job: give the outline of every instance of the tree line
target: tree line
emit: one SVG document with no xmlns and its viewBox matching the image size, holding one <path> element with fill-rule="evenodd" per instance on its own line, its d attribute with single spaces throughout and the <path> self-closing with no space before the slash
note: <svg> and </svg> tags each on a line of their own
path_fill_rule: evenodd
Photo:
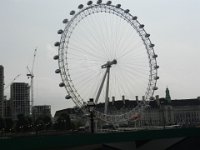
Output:
<svg viewBox="0 0 200 150">
<path fill-rule="evenodd" d="M 83 122 L 81 121 L 73 121 L 71 120 L 69 115 L 65 113 L 63 113 L 55 120 L 53 120 L 50 116 L 44 115 L 42 115 L 36 118 L 30 116 L 26 116 L 22 114 L 20 114 L 17 116 L 17 120 L 13 120 L 10 118 L 0 118 L 0 133 L 12 133 L 31 132 L 36 132 L 36 133 L 40 131 L 59 130 L 75 130 L 79 128 L 81 126 L 83 126 Z"/>
</svg>

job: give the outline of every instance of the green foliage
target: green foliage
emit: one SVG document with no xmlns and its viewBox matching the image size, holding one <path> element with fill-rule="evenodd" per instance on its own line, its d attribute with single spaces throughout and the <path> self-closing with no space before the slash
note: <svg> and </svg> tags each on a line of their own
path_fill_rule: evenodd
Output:
<svg viewBox="0 0 200 150">
<path fill-rule="evenodd" d="M 18 132 L 23 132 L 32 130 L 32 118 L 28 116 L 24 116 L 23 114 L 19 114 L 17 117 L 18 119 L 16 123 L 15 130 Z"/>
<path fill-rule="evenodd" d="M 83 123 L 85 122 L 81 120 L 77 120 L 79 121 L 74 121 L 73 123 L 74 127 L 73 125 L 74 129 L 78 129 L 86 124 Z"/>
<path fill-rule="evenodd" d="M 0 118 L 0 130 L 3 130 L 7 132 L 14 132 L 12 131 L 19 132 L 24 132 L 37 131 L 35 132 L 42 130 L 47 130 L 51 129 L 52 125 L 52 120 L 50 116 L 44 115 L 40 116 L 36 119 L 34 119 L 34 121 L 32 116 L 24 116 L 23 114 L 19 114 L 16 121 L 14 121 L 10 118 L 4 118 L 6 119 Z"/>
<path fill-rule="evenodd" d="M 5 123 L 3 118 L 0 118 L 0 129 L 1 131 L 4 127 L 5 129 Z"/>
<path fill-rule="evenodd" d="M 5 118 L 7 119 L 3 119 L 5 120 L 5 124 L 6 126 L 5 127 L 6 131 L 11 131 L 13 127 L 14 123 L 12 119 L 9 118 Z"/>
<path fill-rule="evenodd" d="M 51 117 L 50 117 L 46 115 L 42 115 L 40 116 L 35 120 L 34 124 L 35 128 L 37 131 L 42 130 L 46 130 L 51 128 L 52 122 Z"/>
<path fill-rule="evenodd" d="M 57 120 L 55 126 L 56 129 L 63 130 L 67 130 L 71 129 L 71 120 L 69 115 L 65 113 L 62 113 Z"/>
</svg>

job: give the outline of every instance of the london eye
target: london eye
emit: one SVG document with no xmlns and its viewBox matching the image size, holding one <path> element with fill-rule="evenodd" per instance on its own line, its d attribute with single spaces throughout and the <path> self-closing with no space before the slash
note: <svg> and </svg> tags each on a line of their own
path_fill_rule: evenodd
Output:
<svg viewBox="0 0 200 150">
<path fill-rule="evenodd" d="M 159 67 L 157 63 L 157 56 L 154 51 L 154 45 L 150 39 L 150 34 L 144 29 L 144 25 L 139 22 L 137 16 L 131 14 L 129 9 L 123 9 L 121 4 L 114 5 L 111 1 L 103 2 L 99 0 L 97 2 L 89 1 L 84 5 L 82 4 L 78 5 L 77 10 L 71 10 L 69 13 L 71 18 L 62 20 L 65 26 L 64 29 L 57 30 L 61 36 L 60 41 L 55 43 L 55 46 L 58 47 L 58 54 L 53 58 L 58 61 L 59 68 L 55 72 L 61 75 L 62 82 L 58 85 L 61 87 L 65 87 L 67 94 L 66 99 L 70 99 L 80 108 L 85 112 L 88 111 L 85 109 L 87 101 L 91 98 L 94 98 L 94 102 L 96 105 L 100 104 L 104 105 L 103 111 L 95 110 L 96 117 L 110 123 L 121 122 L 131 119 L 134 114 L 139 113 L 147 106 L 149 101 L 153 98 L 154 92 L 158 89 L 156 85 L 159 78 L 157 74 L 157 71 Z M 116 113 L 111 112 L 109 106 L 109 102 L 125 99 L 131 101 L 138 96 L 144 100 L 135 107 L 131 108 L 131 110 L 124 112 L 123 111 Z"/>
</svg>

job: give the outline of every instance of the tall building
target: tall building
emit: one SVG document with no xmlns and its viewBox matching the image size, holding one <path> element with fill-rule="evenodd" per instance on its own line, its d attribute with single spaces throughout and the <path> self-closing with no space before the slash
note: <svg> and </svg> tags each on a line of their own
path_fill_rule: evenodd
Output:
<svg viewBox="0 0 200 150">
<path fill-rule="evenodd" d="M 11 112 L 11 108 L 12 104 L 11 106 L 11 100 L 7 100 L 5 96 L 4 99 L 5 99 L 4 102 L 4 118 L 11 118 L 12 117 Z"/>
<path fill-rule="evenodd" d="M 15 121 L 16 120 L 18 115 L 21 114 L 25 115 L 26 116 L 30 115 L 30 88 L 28 84 L 29 83 L 23 83 L 20 82 L 16 83 L 12 83 L 10 89 L 11 87 L 11 96 L 10 96 L 12 108 L 11 106 L 12 116 L 12 117 Z"/>
<path fill-rule="evenodd" d="M 51 117 L 51 106 L 49 105 L 40 105 L 36 106 L 33 106 L 32 111 L 33 118 L 36 119 L 41 116 L 47 116 Z"/>
<path fill-rule="evenodd" d="M 0 67 L 0 117 L 4 117 L 4 68 L 1 64 Z"/>
</svg>

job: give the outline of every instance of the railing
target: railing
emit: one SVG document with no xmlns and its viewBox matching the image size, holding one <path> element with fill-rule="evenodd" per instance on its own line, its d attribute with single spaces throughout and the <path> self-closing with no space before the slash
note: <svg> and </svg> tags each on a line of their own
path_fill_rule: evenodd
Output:
<svg viewBox="0 0 200 150">
<path fill-rule="evenodd" d="M 56 148 L 57 150 L 60 148 L 66 148 L 85 145 L 99 144 L 106 143 L 113 143 L 130 141 L 139 140 L 145 140 L 162 139 L 167 138 L 188 137 L 200 137 L 200 128 L 190 128 L 184 129 L 180 128 L 182 129 L 176 129 L 154 130 L 145 130 L 125 132 L 116 132 L 114 131 L 110 133 L 103 133 L 105 134 L 100 133 L 96 134 L 84 133 L 79 133 L 75 134 L 73 133 L 69 133 L 54 135 L 41 135 L 14 137 L 0 139 L 0 146 L 2 150 L 6 149 L 7 150 L 13 149 L 16 150 L 47 150 Z"/>
</svg>

